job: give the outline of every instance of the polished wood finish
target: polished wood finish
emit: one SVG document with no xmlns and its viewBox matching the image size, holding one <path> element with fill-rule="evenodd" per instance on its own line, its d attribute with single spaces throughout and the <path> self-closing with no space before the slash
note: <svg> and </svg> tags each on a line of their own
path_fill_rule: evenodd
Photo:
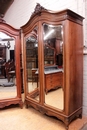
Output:
<svg viewBox="0 0 87 130">
<path fill-rule="evenodd" d="M 12 104 L 19 104 L 22 109 L 22 107 L 23 105 L 21 97 L 21 79 L 20 64 L 20 30 L 18 29 L 16 29 L 9 25 L 5 23 L 1 22 L 0 23 L 0 32 L 2 32 L 10 36 L 11 38 L 12 36 L 15 40 L 15 60 L 16 68 L 15 66 L 16 76 L 16 80 L 17 92 L 17 96 L 15 98 L 3 99 L 0 100 L 0 108 L 2 108 L 6 106 L 8 106 Z"/>
<path fill-rule="evenodd" d="M 57 89 L 58 88 L 63 87 L 63 73 L 61 72 L 57 72 L 55 73 L 45 74 L 45 91 L 47 95 L 47 92 L 53 89 Z"/>
<path fill-rule="evenodd" d="M 80 118 L 82 115 L 82 102 L 83 82 L 83 17 L 82 17 L 79 15 L 68 9 L 59 12 L 55 12 L 49 11 L 45 9 L 38 4 L 37 4 L 36 8 L 29 21 L 25 25 L 21 27 L 22 29 L 22 34 L 23 48 L 23 53 L 24 59 L 23 57 L 24 65 L 24 76 L 25 96 L 25 100 L 26 106 L 32 105 L 30 106 L 32 106 L 36 109 L 45 114 L 56 117 L 64 122 L 68 130 L 68 126 L 70 123 L 74 118 L 79 116 Z M 44 93 L 44 85 L 45 87 L 44 78 L 44 66 L 43 41 L 43 30 L 42 25 L 43 23 L 47 23 L 55 25 L 63 25 L 63 71 L 64 69 L 63 76 L 63 81 L 64 101 L 64 109 L 62 110 L 56 109 L 44 103 L 45 102 Z M 25 44 L 25 40 L 24 40 L 26 37 L 33 29 L 37 24 L 38 28 L 38 57 L 39 63 L 38 61 L 39 66 L 39 70 L 40 90 L 40 99 L 39 103 L 28 96 L 27 85 L 26 63 Z M 57 52 L 59 52 L 57 48 Z M 55 79 L 57 78 L 55 77 L 54 77 Z"/>
</svg>

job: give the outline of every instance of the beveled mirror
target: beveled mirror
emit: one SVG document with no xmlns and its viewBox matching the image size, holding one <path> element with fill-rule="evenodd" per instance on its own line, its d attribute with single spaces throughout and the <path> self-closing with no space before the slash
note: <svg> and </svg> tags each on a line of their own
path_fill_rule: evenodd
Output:
<svg viewBox="0 0 87 130">
<path fill-rule="evenodd" d="M 63 110 L 64 108 L 64 100 L 63 83 L 63 26 L 61 25 L 55 25 L 55 26 L 53 25 L 44 23 L 43 25 L 43 29 L 44 33 L 43 31 L 44 37 L 43 35 L 44 42 L 43 40 L 44 48 L 44 73 L 45 89 L 44 87 L 45 93 L 44 91 L 45 95 L 45 102 L 46 104 L 51 106 L 57 109 L 57 108 Z"/>
<path fill-rule="evenodd" d="M 2 32 L 0 32 L 0 41 L 1 47 L 0 45 L 1 53 L 1 61 L 0 59 L 1 66 L 0 71 L 1 69 L 0 80 L 0 93 L 1 91 L 0 95 L 0 99 L 4 99 L 11 98 L 13 97 L 14 99 L 17 95 L 17 91 L 16 80 L 15 65 L 15 54 L 14 56 L 15 52 L 15 42 L 14 38 L 11 37 Z M 4 50 L 4 54 L 3 52 Z"/>
<path fill-rule="evenodd" d="M 39 88 L 40 90 L 39 81 L 39 76 L 38 61 L 38 41 L 37 37 L 38 33 L 37 25 L 25 38 L 25 48 L 26 58 L 25 56 L 26 62 L 26 75 L 27 75 L 26 79 L 26 83 L 27 93 L 31 99 L 32 98 L 34 101 L 35 99 L 38 103 L 39 99 Z"/>
<path fill-rule="evenodd" d="M 14 28 L 2 21 L 0 21 L 0 53 L 1 51 L 0 56 L 0 108 L 2 108 L 6 106 L 8 106 L 12 104 L 19 104 L 22 109 L 22 107 L 23 105 L 21 95 L 21 77 L 20 58 L 21 49 L 20 42 L 20 30 Z"/>
</svg>

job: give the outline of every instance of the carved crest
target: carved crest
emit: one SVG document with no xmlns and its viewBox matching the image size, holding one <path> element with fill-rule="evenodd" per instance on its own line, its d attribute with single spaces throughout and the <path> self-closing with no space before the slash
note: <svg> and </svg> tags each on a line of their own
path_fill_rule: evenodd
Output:
<svg viewBox="0 0 87 130">
<path fill-rule="evenodd" d="M 40 15 L 42 10 L 47 10 L 38 3 L 37 4 L 34 10 L 34 11 L 31 16 L 31 17 L 35 14 L 39 14 Z"/>
</svg>

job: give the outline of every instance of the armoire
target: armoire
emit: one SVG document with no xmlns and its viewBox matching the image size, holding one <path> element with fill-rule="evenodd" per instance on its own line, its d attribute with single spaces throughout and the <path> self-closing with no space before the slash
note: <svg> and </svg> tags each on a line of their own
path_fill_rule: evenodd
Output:
<svg viewBox="0 0 87 130">
<path fill-rule="evenodd" d="M 37 4 L 34 11 L 31 16 L 28 22 L 24 25 L 21 28 L 22 47 L 23 51 L 23 65 L 24 79 L 25 97 L 25 101 L 26 107 L 32 106 L 33 107 L 37 110 L 44 114 L 48 114 L 47 115 L 56 117 L 62 121 L 66 125 L 66 129 L 68 129 L 68 127 L 71 121 L 77 117 L 82 117 L 82 107 L 83 85 L 83 21 L 83 17 L 74 12 L 69 9 L 62 10 L 57 12 L 49 10 L 46 9 L 39 4 Z"/>
</svg>

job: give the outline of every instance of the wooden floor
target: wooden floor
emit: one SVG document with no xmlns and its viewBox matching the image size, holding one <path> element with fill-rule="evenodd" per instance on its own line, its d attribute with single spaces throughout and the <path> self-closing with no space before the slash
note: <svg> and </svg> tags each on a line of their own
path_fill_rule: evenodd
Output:
<svg viewBox="0 0 87 130">
<path fill-rule="evenodd" d="M 42 114 L 38 111 L 33 108 L 29 107 L 27 110 L 24 105 L 23 109 L 22 109 L 18 106 L 11 106 L 13 107 L 8 107 L 1 110 L 0 111 L 0 130 L 66 130 L 65 127 L 64 123 L 63 123 L 57 119 L 52 117 L 47 116 Z M 85 117 L 81 118 L 83 119 L 79 119 L 79 118 L 72 122 L 69 127 L 69 130 L 80 130 L 81 127 L 87 123 L 87 118 Z"/>
<path fill-rule="evenodd" d="M 18 106 L 13 106 L 15 105 L 11 106 L 10 106 L 0 110 L 0 130 L 66 130 L 65 127 L 64 123 L 63 122 L 58 120 L 58 119 L 41 114 L 40 112 L 31 107 L 30 106 L 27 110 L 24 105 L 23 109 L 22 109 Z M 80 130 L 87 122 L 87 117 L 82 117 L 84 118 L 80 119 L 79 118 L 73 121 L 69 126 L 69 130 Z M 24 94 L 22 94 L 22 99 L 24 102 Z M 12 87 L 13 89 L 15 88 L 13 87 Z M 1 79 L 0 82 L 2 81 Z M 2 93 L 1 91 L 0 94 Z M 11 91 L 13 91 L 12 89 Z"/>
</svg>

